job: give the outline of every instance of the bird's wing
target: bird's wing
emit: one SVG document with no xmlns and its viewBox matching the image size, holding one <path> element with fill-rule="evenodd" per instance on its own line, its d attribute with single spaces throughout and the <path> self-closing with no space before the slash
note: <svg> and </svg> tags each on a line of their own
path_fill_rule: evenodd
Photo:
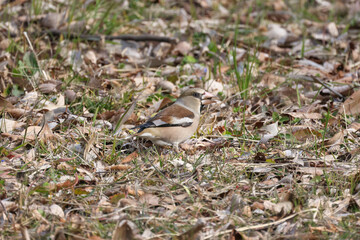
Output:
<svg viewBox="0 0 360 240">
<path fill-rule="evenodd" d="M 140 128 L 138 132 L 140 132 L 147 128 L 168 127 L 176 127 L 174 126 L 186 127 L 190 126 L 193 122 L 195 117 L 194 113 L 188 109 L 178 104 L 174 104 L 159 112 L 158 114 L 151 118 L 145 123 L 136 127 L 136 128 Z"/>
</svg>

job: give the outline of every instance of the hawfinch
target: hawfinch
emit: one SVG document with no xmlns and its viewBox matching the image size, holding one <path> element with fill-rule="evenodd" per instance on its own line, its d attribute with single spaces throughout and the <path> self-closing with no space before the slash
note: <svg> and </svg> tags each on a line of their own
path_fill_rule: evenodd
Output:
<svg viewBox="0 0 360 240">
<path fill-rule="evenodd" d="M 202 89 L 196 88 L 192 88 L 182 93 L 178 99 L 170 106 L 162 110 L 143 124 L 135 127 L 140 129 L 136 135 L 137 136 L 151 141 L 155 144 L 161 146 L 168 146 L 173 145 L 178 151 L 178 144 L 190 138 L 196 131 L 198 127 L 200 119 L 200 112 L 202 104 L 208 104 L 212 102 L 209 99 L 216 97 Z"/>
</svg>

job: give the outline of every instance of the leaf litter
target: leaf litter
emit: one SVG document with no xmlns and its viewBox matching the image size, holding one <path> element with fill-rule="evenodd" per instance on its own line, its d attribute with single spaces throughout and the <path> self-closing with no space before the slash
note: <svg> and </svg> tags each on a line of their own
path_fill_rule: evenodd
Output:
<svg viewBox="0 0 360 240">
<path fill-rule="evenodd" d="M 1 238 L 8 239 L 54 238 L 61 239 L 258 239 L 303 238 L 356 239 L 359 233 L 360 185 L 359 164 L 359 67 L 360 51 L 358 39 L 359 1 L 202 1 L 126 1 L 33 1 L 2 2 L 0 10 L 3 17 L 0 27 L 0 111 L 0 212 Z M 219 100 L 212 103 L 202 110 L 201 124 L 194 137 L 181 144 L 181 152 L 160 148 L 134 138 L 132 128 L 171 103 L 189 86 L 203 88 L 218 96 Z"/>
</svg>

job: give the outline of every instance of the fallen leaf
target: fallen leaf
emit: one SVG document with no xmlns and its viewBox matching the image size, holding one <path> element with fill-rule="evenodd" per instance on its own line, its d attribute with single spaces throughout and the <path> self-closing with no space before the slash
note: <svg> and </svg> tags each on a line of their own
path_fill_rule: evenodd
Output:
<svg viewBox="0 0 360 240">
<path fill-rule="evenodd" d="M 16 121 L 3 118 L 0 118 L 0 131 L 4 133 L 8 133 L 13 131 L 18 128 L 22 127 L 26 125 L 25 123 L 18 122 Z"/>
<path fill-rule="evenodd" d="M 326 141 L 325 144 L 327 146 L 332 146 L 342 144 L 344 141 L 344 131 L 339 131 L 341 132 L 336 133 L 333 137 Z"/>
<path fill-rule="evenodd" d="M 22 131 L 21 135 L 27 139 L 32 141 L 36 139 L 37 138 L 44 140 L 50 140 L 55 138 L 55 136 L 52 132 L 47 123 L 46 123 L 42 126 L 30 126 Z"/>
<path fill-rule="evenodd" d="M 15 119 L 18 119 L 25 115 L 27 111 L 25 109 L 19 108 L 7 108 L 6 111 L 9 114 Z"/>
<path fill-rule="evenodd" d="M 128 163 L 132 161 L 138 157 L 140 155 L 136 152 L 138 151 L 134 151 L 121 161 L 121 163 Z"/>
<path fill-rule="evenodd" d="M 295 112 L 291 112 L 289 113 L 285 113 L 287 114 L 293 117 L 293 118 L 308 119 L 323 119 L 322 114 L 318 113 L 311 113 Z"/>
<path fill-rule="evenodd" d="M 266 210 L 269 210 L 276 214 L 280 214 L 283 216 L 288 215 L 292 210 L 293 206 L 292 202 L 288 201 L 286 201 L 280 202 L 275 204 L 271 202 L 266 200 L 265 202 L 264 200 L 264 206 Z"/>
<path fill-rule="evenodd" d="M 56 93 L 57 91 L 56 87 L 58 86 L 56 84 L 48 83 L 44 83 L 39 85 L 39 91 L 42 93 L 47 94 L 52 93 Z"/>
<path fill-rule="evenodd" d="M 186 41 L 182 41 L 178 43 L 175 47 L 172 52 L 172 54 L 177 55 L 180 53 L 183 56 L 185 56 L 190 52 L 191 48 L 192 48 L 190 43 Z"/>
<path fill-rule="evenodd" d="M 65 216 L 65 214 L 63 210 L 60 206 L 56 204 L 52 204 L 50 207 L 50 212 L 51 214 L 59 217 L 60 218 L 64 218 Z"/>
<path fill-rule="evenodd" d="M 137 235 L 137 231 L 138 231 L 136 226 L 132 221 L 126 220 L 121 220 L 117 225 L 113 233 L 112 240 L 133 240 L 140 239 Z"/>
<path fill-rule="evenodd" d="M 275 122 L 275 123 L 268 125 L 262 127 L 261 130 L 266 132 L 267 133 L 263 134 L 262 138 L 261 138 L 259 143 L 261 143 L 263 144 L 267 142 L 271 139 L 278 135 L 278 122 Z"/>
<path fill-rule="evenodd" d="M 160 81 L 156 86 L 161 89 L 167 93 L 171 93 L 170 94 L 174 92 L 176 88 L 176 87 L 172 82 L 168 81 Z"/>
<path fill-rule="evenodd" d="M 159 197 L 156 196 L 152 194 L 147 193 L 143 195 L 139 198 L 140 203 L 144 204 L 148 204 L 154 206 L 160 205 L 159 204 Z"/>
<path fill-rule="evenodd" d="M 179 236 L 174 237 L 174 239 L 179 240 L 194 240 L 198 239 L 198 234 L 205 226 L 205 222 L 203 220 L 199 219 L 196 224 L 195 226 L 194 226 L 190 229 L 184 233 L 179 235 Z"/>
<path fill-rule="evenodd" d="M 3 97 L 0 95 L 0 110 L 5 109 L 10 109 L 14 107 L 12 104 Z"/>
<path fill-rule="evenodd" d="M 103 168 L 106 170 L 127 170 L 132 168 L 131 166 L 127 165 L 119 164 L 121 165 L 115 165 Z"/>
<path fill-rule="evenodd" d="M 339 36 L 339 32 L 337 28 L 335 23 L 333 22 L 332 22 L 327 25 L 327 29 L 331 36 L 333 37 L 337 37 Z"/>
<path fill-rule="evenodd" d="M 351 96 L 347 98 L 345 102 L 343 103 L 341 108 L 340 109 L 339 113 L 341 113 L 349 115 L 356 115 L 360 113 L 360 90 L 354 92 Z"/>
<path fill-rule="evenodd" d="M 130 186 L 126 186 L 126 190 L 128 194 L 135 196 L 141 196 L 145 194 L 144 191 L 137 189 L 136 190 L 132 187 Z"/>
</svg>

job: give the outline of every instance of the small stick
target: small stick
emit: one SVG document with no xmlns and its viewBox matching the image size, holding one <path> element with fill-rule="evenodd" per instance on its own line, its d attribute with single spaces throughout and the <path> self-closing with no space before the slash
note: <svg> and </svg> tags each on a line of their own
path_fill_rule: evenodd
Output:
<svg viewBox="0 0 360 240">
<path fill-rule="evenodd" d="M 142 41 L 148 41 L 163 42 L 174 43 L 178 41 L 176 40 L 178 39 L 169 37 L 152 35 L 148 34 L 138 35 L 126 34 L 122 34 L 124 35 L 111 36 L 107 35 L 105 36 L 105 40 L 121 40 Z M 74 38 L 78 38 L 90 41 L 100 41 L 103 37 L 99 35 L 80 34 L 63 31 L 55 30 L 49 30 L 45 31 L 42 31 L 41 34 L 51 35 L 56 36 L 64 35 L 65 37 Z"/>
</svg>

